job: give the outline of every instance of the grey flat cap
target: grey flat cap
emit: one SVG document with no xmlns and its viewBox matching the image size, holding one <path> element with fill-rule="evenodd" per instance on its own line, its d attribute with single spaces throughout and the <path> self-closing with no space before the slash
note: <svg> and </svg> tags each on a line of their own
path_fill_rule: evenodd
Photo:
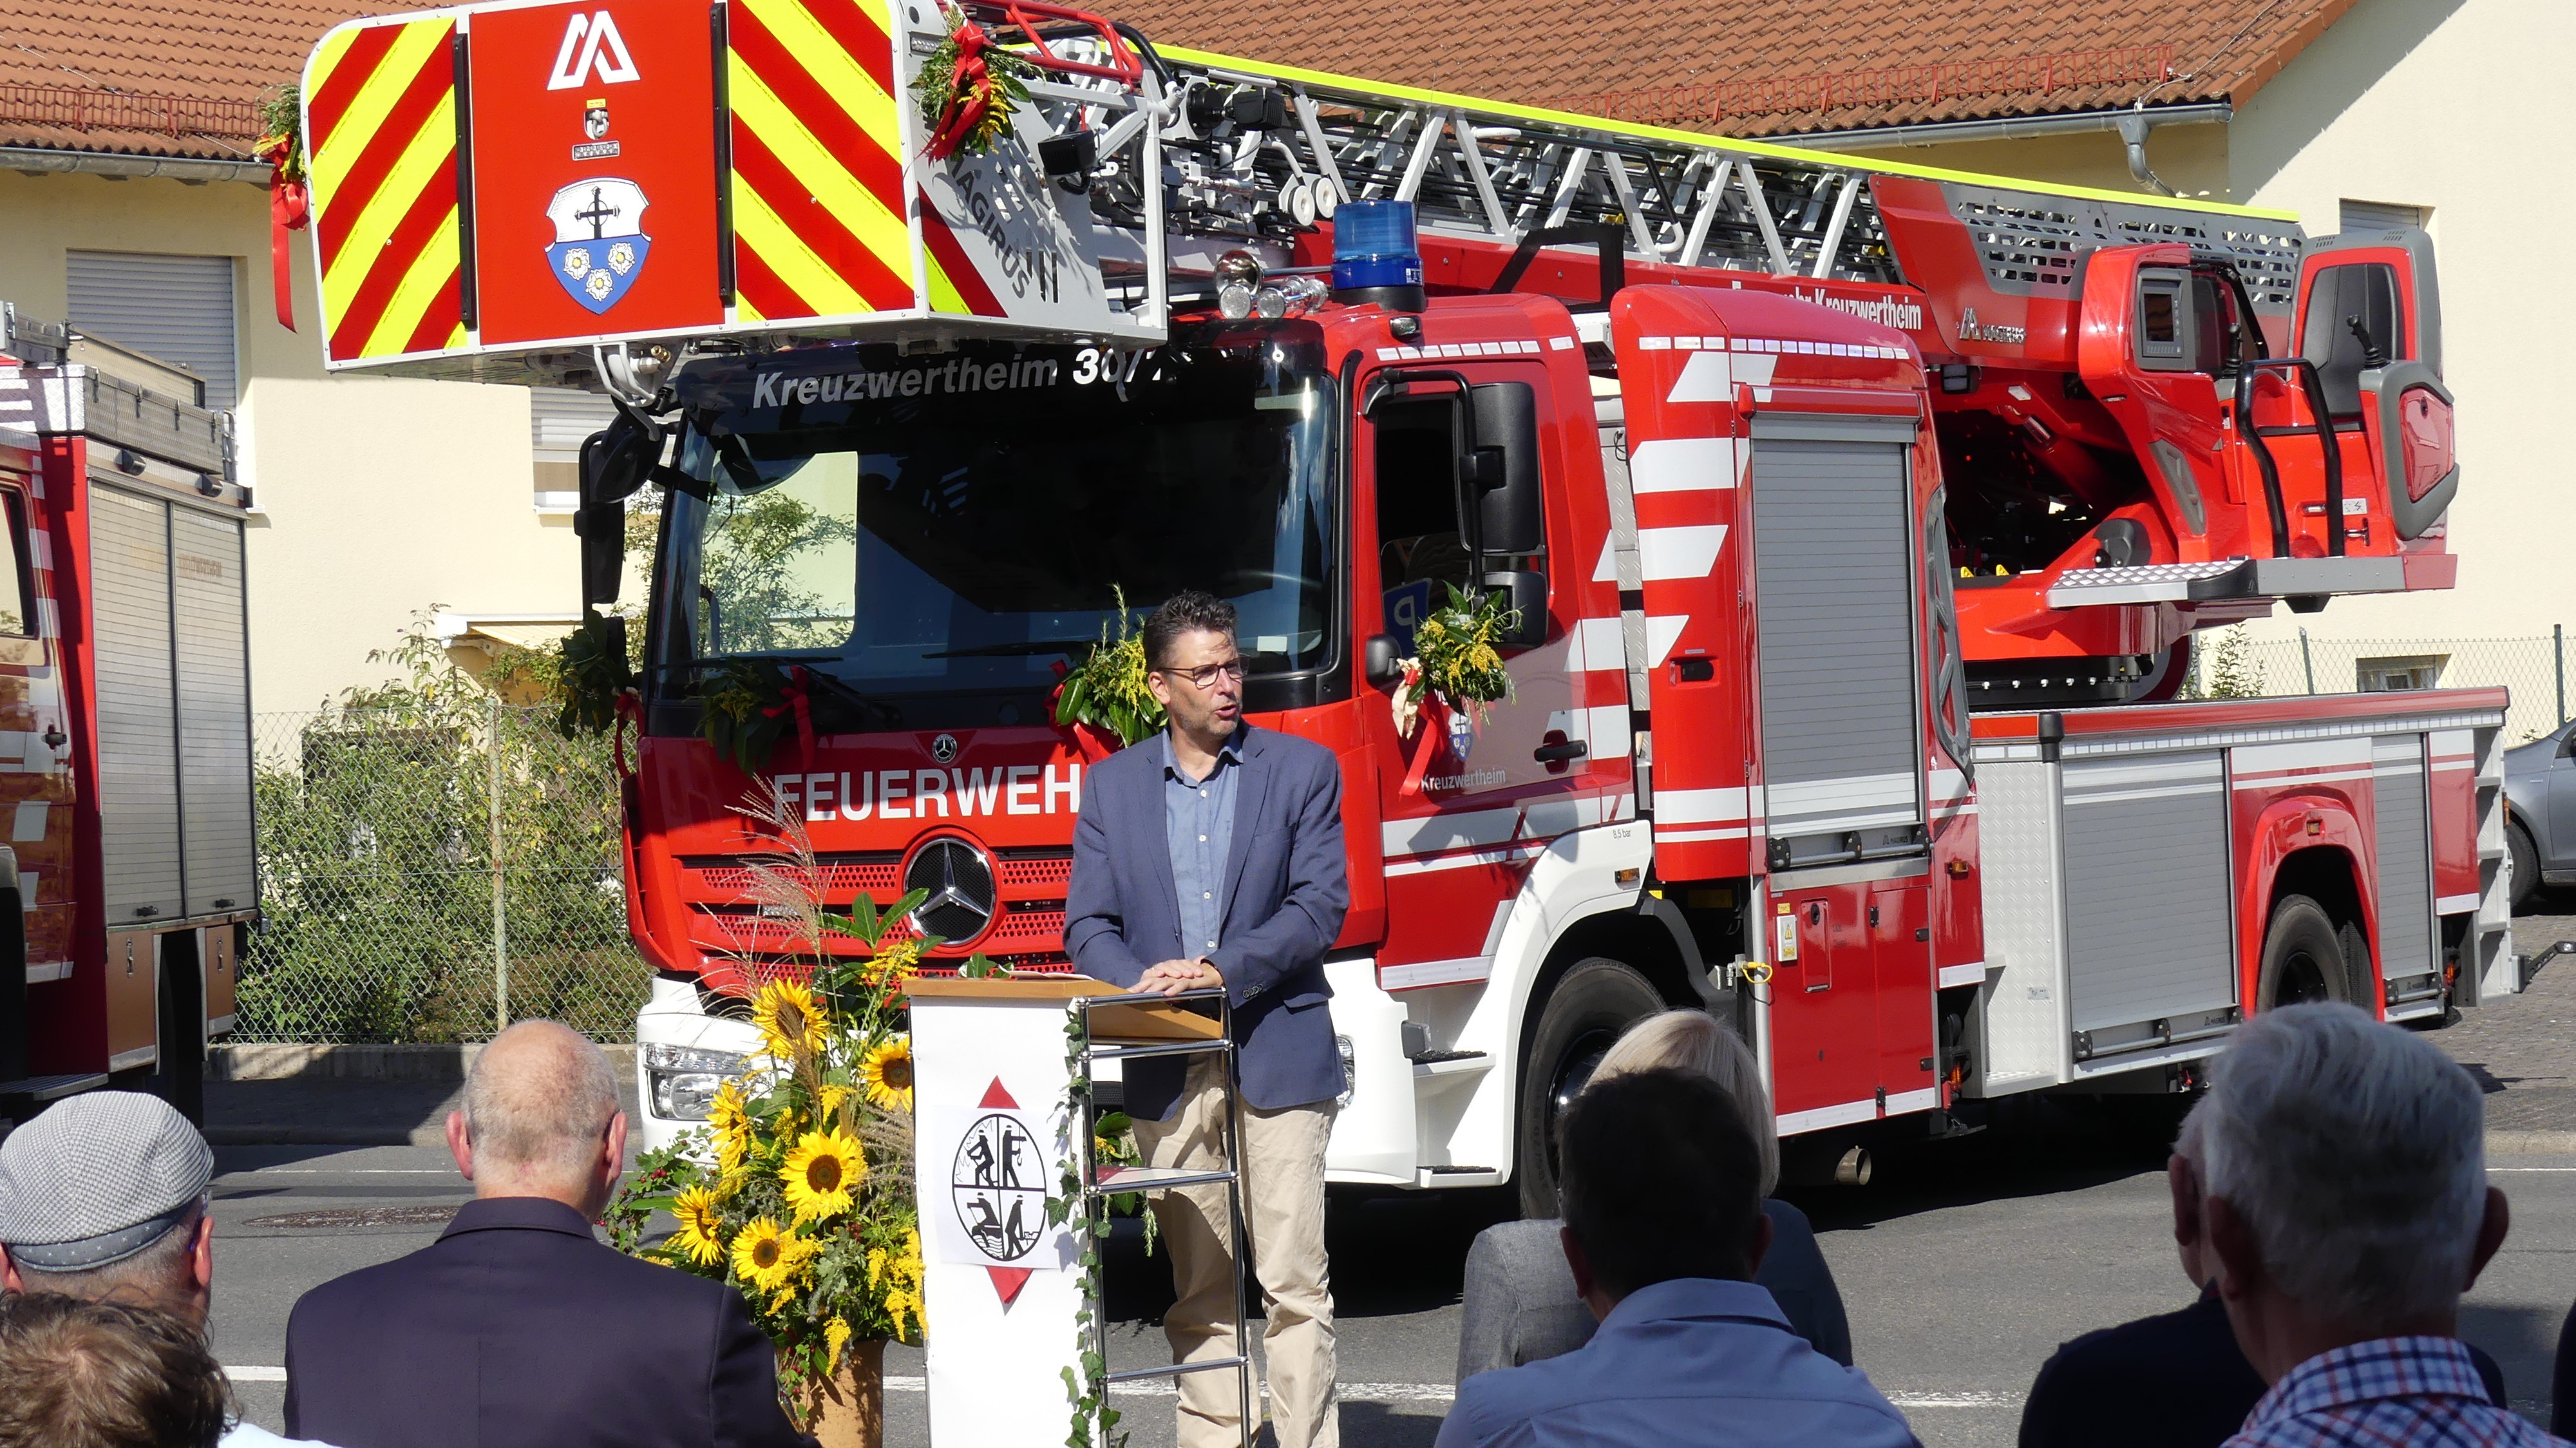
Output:
<svg viewBox="0 0 2576 1448">
<path fill-rule="evenodd" d="M 109 1265 L 143 1250 L 177 1225 L 209 1190 L 214 1156 L 201 1134 L 171 1106 L 155 1096 L 123 1091 L 99 1091 L 60 1101 L 0 1142 L 0 1241 L 17 1264 L 40 1271 L 81 1271 Z"/>
</svg>

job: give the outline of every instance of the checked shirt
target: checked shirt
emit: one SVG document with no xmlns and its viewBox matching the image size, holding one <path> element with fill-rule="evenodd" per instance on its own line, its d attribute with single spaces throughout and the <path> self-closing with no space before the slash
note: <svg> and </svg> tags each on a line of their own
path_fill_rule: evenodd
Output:
<svg viewBox="0 0 2576 1448">
<path fill-rule="evenodd" d="M 2411 1336 L 2364 1341 L 2320 1354 L 2287 1372 L 2256 1405 L 2243 1427 L 2223 1448 L 2505 1448 L 2542 1448 L 2562 1442 L 2510 1412 L 2490 1404 L 2469 1353 L 2461 1342 L 2449 1337 Z"/>
</svg>

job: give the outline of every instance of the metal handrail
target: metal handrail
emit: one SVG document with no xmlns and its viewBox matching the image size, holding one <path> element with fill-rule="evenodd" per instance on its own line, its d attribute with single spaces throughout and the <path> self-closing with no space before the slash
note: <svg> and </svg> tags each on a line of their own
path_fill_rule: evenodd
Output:
<svg viewBox="0 0 2576 1448">
<path fill-rule="evenodd" d="M 2265 438 L 2272 436 L 2314 435 L 2319 438 L 2325 465 L 2329 555 L 2342 557 L 2347 552 L 2342 511 L 2343 483 L 2339 444 L 2317 367 L 2305 357 L 2245 360 L 2239 364 L 2234 412 L 2240 433 L 2248 440 L 2263 476 L 2268 514 L 2274 538 L 2274 557 L 2290 558 L 2290 527 L 2282 494 L 2278 465 Z M 2296 370 L 2314 423 L 2262 429 L 2252 421 L 2253 382 L 2259 373 Z"/>
</svg>

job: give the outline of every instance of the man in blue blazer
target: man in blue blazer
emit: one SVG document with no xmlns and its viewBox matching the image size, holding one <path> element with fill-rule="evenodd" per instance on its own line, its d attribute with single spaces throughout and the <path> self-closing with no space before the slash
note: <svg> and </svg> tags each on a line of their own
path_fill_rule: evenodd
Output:
<svg viewBox="0 0 2576 1448">
<path fill-rule="evenodd" d="M 449 1148 L 477 1192 L 432 1246 L 314 1287 L 295 1305 L 287 1329 L 285 1419 L 289 1434 L 357 1448 L 812 1448 L 790 1425 L 777 1398 L 775 1351 L 735 1287 L 622 1254 L 594 1240 L 591 1228 L 622 1176 L 626 1126 L 611 1069 L 598 1047 L 551 1020 L 512 1024 L 477 1055 L 461 1109 L 447 1119 Z"/>
<path fill-rule="evenodd" d="M 1067 952 L 1086 974 L 1145 992 L 1226 989 L 1239 1058 L 1244 1189 L 1255 1270 L 1264 1290 L 1271 1415 L 1279 1448 L 1338 1448 L 1334 1332 L 1324 1232 L 1324 1153 L 1344 1081 L 1321 960 L 1339 933 L 1348 899 L 1338 762 L 1316 743 L 1254 727 L 1241 719 L 1243 668 L 1232 605 L 1193 590 L 1167 600 L 1143 627 L 1150 686 L 1170 719 L 1166 732 L 1128 748 L 1088 771 L 1076 828 L 1066 927 Z M 1165 1326 L 1177 1362 L 1232 1358 L 1238 1270 L 1224 1188 L 1198 1185 L 1155 1194 L 1153 1207 L 1171 1255 L 1177 1298 Z M 1205 1169 L 1224 1165 L 1223 1067 L 1217 1057 L 1134 1060 L 1126 1065 L 1125 1098 L 1148 1166 Z M 1179 1448 L 1216 1448 L 1241 1442 L 1236 1375 L 1215 1370 L 1180 1376 Z"/>
</svg>

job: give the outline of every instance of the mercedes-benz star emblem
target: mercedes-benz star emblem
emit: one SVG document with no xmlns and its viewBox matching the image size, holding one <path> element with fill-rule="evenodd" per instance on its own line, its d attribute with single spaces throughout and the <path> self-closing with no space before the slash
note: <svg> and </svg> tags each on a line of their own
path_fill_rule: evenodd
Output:
<svg viewBox="0 0 2576 1448">
<path fill-rule="evenodd" d="M 931 751 L 936 762 L 943 764 L 949 763 L 955 759 L 959 751 L 958 741 L 952 734 L 943 733 L 936 736 L 932 742 Z"/>
<path fill-rule="evenodd" d="M 906 865 L 903 880 L 906 891 L 926 891 L 926 898 L 910 917 L 917 928 L 951 942 L 965 942 L 982 934 L 994 917 L 997 902 L 996 875 L 990 856 L 971 842 L 954 837 L 938 837 L 924 844 Z"/>
</svg>

